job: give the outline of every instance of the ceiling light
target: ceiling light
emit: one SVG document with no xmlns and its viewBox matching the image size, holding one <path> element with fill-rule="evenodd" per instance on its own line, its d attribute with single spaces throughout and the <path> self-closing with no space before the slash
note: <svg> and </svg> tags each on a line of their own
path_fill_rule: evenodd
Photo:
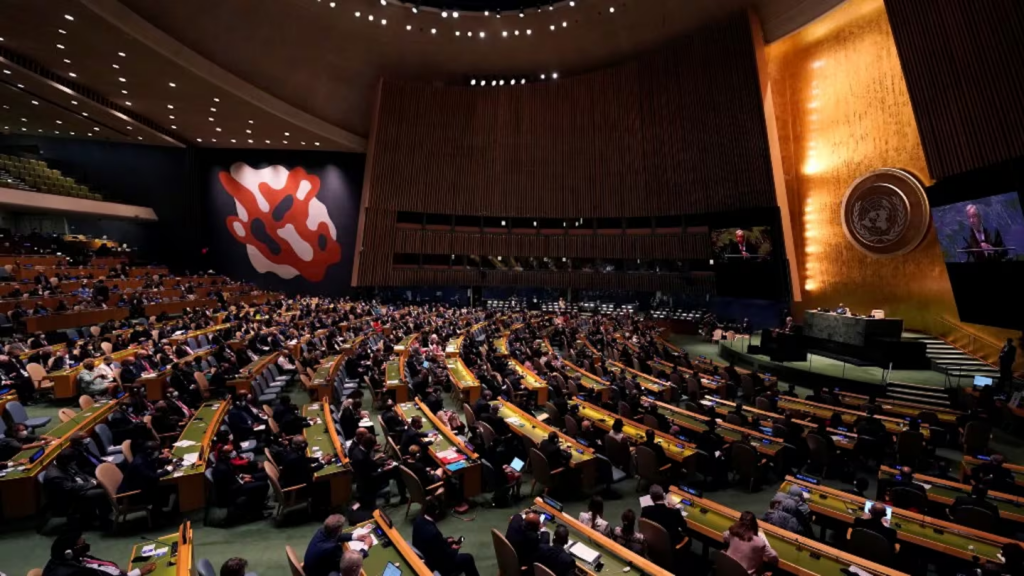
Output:
<svg viewBox="0 0 1024 576">
<path fill-rule="evenodd" d="M 436 34 L 436 29 L 434 28 L 431 29 L 431 34 Z"/>
<path fill-rule="evenodd" d="M 101 129 L 97 127 L 94 127 L 93 129 L 94 131 L 98 131 Z"/>
<path fill-rule="evenodd" d="M 496 80 L 492 80 L 491 83 L 492 86 L 496 86 L 497 85 L 497 81 Z"/>
<path fill-rule="evenodd" d="M 175 119 L 175 116 L 171 115 L 169 115 L 169 119 L 173 119 L 171 120 Z"/>
<path fill-rule="evenodd" d="M 208 120 L 212 122 L 213 121 L 214 121 L 216 120 L 212 117 L 209 117 Z"/>
<path fill-rule="evenodd" d="M 112 64 L 112 67 L 116 69 L 119 69 L 120 68 L 119 65 L 115 64 Z"/>
<path fill-rule="evenodd" d="M 198 143 L 199 142 L 202 142 L 202 139 L 201 138 L 197 138 Z"/>
<path fill-rule="evenodd" d="M 288 132 L 284 132 L 284 136 L 290 136 L 290 133 Z"/>
<path fill-rule="evenodd" d="M 457 18 L 459 17 L 459 13 L 456 11 L 454 11 L 453 14 L 453 18 Z"/>
<path fill-rule="evenodd" d="M 442 16 L 443 18 L 447 18 L 448 16 L 448 12 L 446 11 L 442 11 Z"/>
<path fill-rule="evenodd" d="M 320 146 L 320 143 L 319 142 L 315 142 L 314 145 L 316 146 Z"/>
<path fill-rule="evenodd" d="M 269 140 L 265 140 L 265 143 L 269 144 L 272 142 Z"/>
<path fill-rule="evenodd" d="M 545 74 L 541 74 L 540 78 L 543 80 L 544 79 L 546 79 L 546 75 Z"/>
<path fill-rule="evenodd" d="M 77 77 L 77 75 L 75 73 L 71 72 L 69 72 L 69 76 L 73 78 Z"/>
<path fill-rule="evenodd" d="M 18 85 L 17 83 L 17 87 L 21 89 L 24 89 L 24 85 L 19 83 Z"/>
<path fill-rule="evenodd" d="M 169 82 L 169 86 L 172 87 L 176 87 L 176 84 L 172 82 Z"/>
<path fill-rule="evenodd" d="M 120 77 L 118 78 L 120 82 L 126 82 L 126 79 L 122 77 Z"/>
<path fill-rule="evenodd" d="M 131 106 L 132 105 L 131 102 L 126 101 L 125 103 L 127 106 Z"/>
<path fill-rule="evenodd" d="M 218 132 L 221 132 L 222 130 L 218 127 L 214 129 Z"/>
<path fill-rule="evenodd" d="M 65 46 L 61 44 L 56 44 L 56 46 L 60 49 L 65 49 Z"/>
<path fill-rule="evenodd" d="M 508 36 L 508 32 L 507 31 L 503 31 L 502 34 L 503 37 L 507 37 Z"/>
<path fill-rule="evenodd" d="M 71 61 L 70 60 L 65 58 L 66 59 L 63 59 L 64 62 L 68 64 L 71 64 Z"/>
<path fill-rule="evenodd" d="M 249 125 L 250 124 L 254 124 L 254 121 L 252 120 L 248 120 Z"/>
<path fill-rule="evenodd" d="M 84 112 L 83 111 L 82 116 L 87 117 L 89 116 L 88 113 Z"/>
<path fill-rule="evenodd" d="M 575 5 L 575 1 L 571 0 L 570 0 L 569 5 L 570 7 L 574 7 Z"/>
<path fill-rule="evenodd" d="M 211 142 L 216 142 L 216 139 L 212 138 L 211 137 Z"/>
<path fill-rule="evenodd" d="M 167 107 L 169 109 L 174 109 L 174 106 L 170 104 L 168 104 Z"/>
<path fill-rule="evenodd" d="M 354 13 L 356 17 L 360 17 L 361 15 L 362 14 L 358 11 L 357 11 Z"/>
<path fill-rule="evenodd" d="M 382 19 L 381 22 L 381 26 L 386 25 L 387 21 L 386 19 Z"/>
<path fill-rule="evenodd" d="M 215 98 L 212 99 L 216 102 L 220 102 L 220 99 L 215 97 Z"/>
<path fill-rule="evenodd" d="M 143 140 L 143 137 L 139 136 L 138 139 L 139 140 Z"/>
<path fill-rule="evenodd" d="M 287 145 L 288 143 L 287 141 L 283 140 L 282 139 L 282 143 Z"/>
<path fill-rule="evenodd" d="M 34 105 L 38 105 L 38 102 L 34 100 L 33 100 L 30 102 Z"/>
<path fill-rule="evenodd" d="M 562 28 L 567 27 L 567 22 L 565 21 L 562 22 Z"/>
<path fill-rule="evenodd" d="M 74 17 L 73 17 L 70 15 L 66 14 L 64 15 L 65 19 L 66 19 L 70 21 L 74 21 Z"/>
<path fill-rule="evenodd" d="M 411 30 L 412 28 L 412 26 L 411 25 L 407 25 L 406 28 L 406 30 Z"/>
<path fill-rule="evenodd" d="M 171 125 L 171 128 L 175 130 L 177 129 L 177 126 L 173 125 Z"/>
<path fill-rule="evenodd" d="M 4 72 L 6 74 L 11 74 L 11 71 L 5 69 Z"/>
<path fill-rule="evenodd" d="M 253 140 L 251 139 L 246 140 L 248 141 L 248 143 L 252 144 L 253 142 Z"/>
<path fill-rule="evenodd" d="M 485 36 L 485 32 L 482 31 L 478 33 L 480 38 L 484 38 Z"/>
<path fill-rule="evenodd" d="M 553 72 L 552 75 L 552 79 L 556 79 L 558 78 L 558 74 L 557 72 Z"/>
<path fill-rule="evenodd" d="M 128 93 L 128 91 L 124 89 L 121 90 L 122 94 L 127 95 Z"/>
<path fill-rule="evenodd" d="M 77 101 L 72 100 L 71 103 L 73 105 L 78 105 Z"/>
<path fill-rule="evenodd" d="M 504 86 L 505 82 L 505 80 L 503 79 L 499 81 L 499 85 Z"/>
<path fill-rule="evenodd" d="M 246 132 L 247 134 L 251 134 L 252 133 L 251 130 L 247 129 Z"/>
<path fill-rule="evenodd" d="M 412 12 L 414 13 L 418 13 L 418 8 L 417 6 L 413 6 L 412 8 Z"/>
<path fill-rule="evenodd" d="M 610 7 L 609 10 L 610 13 L 614 13 L 615 12 L 615 8 L 614 7 Z"/>
<path fill-rule="evenodd" d="M 523 18 L 525 15 L 523 10 L 521 8 L 519 15 L 520 18 Z"/>
<path fill-rule="evenodd" d="M 131 126 L 127 126 L 125 127 L 129 130 L 131 130 L 134 128 Z"/>
<path fill-rule="evenodd" d="M 58 124 L 62 124 L 62 121 L 58 120 L 56 120 L 57 125 Z"/>
<path fill-rule="evenodd" d="M 386 6 L 387 3 L 386 0 L 380 0 L 380 4 L 383 6 Z"/>
<path fill-rule="evenodd" d="M 526 82 L 526 80 L 525 79 L 521 79 L 520 82 L 520 84 L 525 84 Z"/>
<path fill-rule="evenodd" d="M 231 139 L 232 144 L 233 143 L 236 143 L 236 140 L 235 139 Z"/>
<path fill-rule="evenodd" d="M 67 34 L 67 32 L 66 31 L 62 29 L 58 29 L 58 32 L 61 34 Z"/>
<path fill-rule="evenodd" d="M 475 86 L 477 83 L 476 79 L 471 79 L 470 84 L 471 86 Z"/>
<path fill-rule="evenodd" d="M 518 35 L 520 34 L 519 30 L 515 30 L 514 34 L 515 32 L 515 35 L 519 36 Z"/>
<path fill-rule="evenodd" d="M 555 26 L 554 25 L 550 25 L 550 28 L 552 31 L 555 30 Z"/>
<path fill-rule="evenodd" d="M 456 31 L 456 36 L 461 36 L 461 31 Z"/>
<path fill-rule="evenodd" d="M 212 112 L 216 112 L 217 111 L 216 108 L 212 107 L 210 109 Z"/>
<path fill-rule="evenodd" d="M 371 13 L 368 17 L 369 21 L 373 21 L 374 19 L 374 17 Z"/>
<path fill-rule="evenodd" d="M 531 29 L 527 29 L 526 32 L 527 35 L 531 35 L 532 34 L 532 30 Z"/>
<path fill-rule="evenodd" d="M 75 135 L 75 132 L 70 132 L 70 135 Z"/>
</svg>

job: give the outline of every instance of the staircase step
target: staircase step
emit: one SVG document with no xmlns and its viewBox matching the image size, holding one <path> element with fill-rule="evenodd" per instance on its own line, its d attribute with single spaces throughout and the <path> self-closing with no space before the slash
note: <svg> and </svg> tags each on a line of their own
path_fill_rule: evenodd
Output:
<svg viewBox="0 0 1024 576">
<path fill-rule="evenodd" d="M 924 404 L 948 408 L 950 407 L 950 403 L 948 399 L 943 399 L 941 400 L 928 397 L 925 397 L 910 395 L 887 393 L 886 397 L 905 401 L 917 404 Z"/>
<path fill-rule="evenodd" d="M 952 359 L 956 358 L 973 360 L 974 358 L 960 352 L 946 351 L 940 351 L 938 352 L 927 352 L 926 355 L 928 358 L 939 359 Z"/>
<path fill-rule="evenodd" d="M 964 359 L 962 360 L 936 360 L 935 362 L 940 365 L 958 365 L 969 366 L 988 367 L 992 367 L 987 363 L 980 360 L 972 360 Z"/>
<path fill-rule="evenodd" d="M 936 398 L 945 401 L 949 400 L 949 395 L 942 391 L 933 392 L 910 388 L 893 387 L 889 386 L 887 390 L 887 394 L 899 394 L 911 396 L 915 396 Z"/>
</svg>

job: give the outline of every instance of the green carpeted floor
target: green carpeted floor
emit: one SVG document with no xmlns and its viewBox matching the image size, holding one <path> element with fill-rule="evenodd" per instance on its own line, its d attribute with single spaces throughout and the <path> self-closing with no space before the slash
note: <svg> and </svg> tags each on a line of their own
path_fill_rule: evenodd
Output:
<svg viewBox="0 0 1024 576">
<path fill-rule="evenodd" d="M 316 520 L 297 517 L 287 526 L 275 527 L 269 520 L 225 529 L 203 526 L 201 513 L 192 517 L 196 558 L 209 558 L 218 569 L 227 558 L 239 556 L 249 559 L 249 569 L 264 576 L 289 574 L 284 548 L 290 544 L 301 556 L 309 539 L 318 527 Z M 481 574 L 497 574 L 497 567 L 489 530 L 495 528 L 504 533 L 510 515 L 527 506 L 530 499 L 525 498 L 516 506 L 504 509 L 476 508 L 463 519 L 449 515 L 439 524 L 447 536 L 466 536 L 464 551 L 473 554 Z M 20 576 L 35 567 L 43 567 L 48 557 L 51 538 L 37 535 L 32 527 L 34 519 L 28 522 L 4 522 L 0 529 L 0 571 L 10 576 Z M 176 527 L 172 525 L 148 529 L 143 520 L 124 528 L 118 536 L 91 531 L 87 535 L 96 556 L 125 564 L 129 557 L 133 544 L 143 537 L 158 537 L 173 532 Z M 706 494 L 711 499 L 736 510 L 750 510 L 762 515 L 780 482 L 776 481 L 752 494 L 741 488 L 727 487 Z M 615 525 L 625 508 L 640 510 L 634 480 L 625 480 L 614 487 L 622 498 L 606 501 L 606 518 Z M 1017 440 L 998 430 L 993 441 L 994 447 L 1007 453 L 1011 461 L 1024 461 L 1024 449 Z M 718 358 L 716 347 L 688 336 L 674 339 L 693 353 Z M 587 506 L 581 494 L 561 497 L 567 513 L 575 517 Z M 390 510 L 401 533 L 411 542 L 411 517 L 406 521 L 403 507 Z M 45 404 L 28 408 L 32 416 L 47 415 L 55 418 L 59 406 Z M 961 457 L 958 452 L 943 449 L 940 454 L 955 461 Z M 825 481 L 829 485 L 839 488 L 848 487 L 838 481 Z M 874 493 L 876 481 L 865 473 L 871 482 L 870 493 Z M 302 393 L 292 393 L 294 400 L 301 401 Z M 695 555 L 694 570 L 699 570 L 699 561 Z M 524 495 L 530 481 L 528 476 L 524 484 Z M 803 396 L 808 390 L 797 389 Z"/>
</svg>

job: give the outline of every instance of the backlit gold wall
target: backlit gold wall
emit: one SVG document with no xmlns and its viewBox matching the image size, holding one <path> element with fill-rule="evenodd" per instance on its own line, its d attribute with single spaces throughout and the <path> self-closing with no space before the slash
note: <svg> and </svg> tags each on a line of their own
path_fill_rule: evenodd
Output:
<svg viewBox="0 0 1024 576">
<path fill-rule="evenodd" d="M 847 240 L 841 226 L 840 205 L 847 188 L 861 175 L 881 167 L 901 168 L 915 174 L 925 186 L 931 184 L 910 101 L 882 0 L 850 0 L 799 31 L 766 47 L 769 87 L 772 94 L 803 295 L 800 310 L 844 303 L 862 314 L 876 308 L 885 309 L 888 316 L 903 317 L 906 327 L 944 336 L 993 360 L 1010 332 L 960 323 L 937 240 L 931 229 L 920 246 L 909 254 L 889 259 L 874 259 L 862 253 Z"/>
</svg>

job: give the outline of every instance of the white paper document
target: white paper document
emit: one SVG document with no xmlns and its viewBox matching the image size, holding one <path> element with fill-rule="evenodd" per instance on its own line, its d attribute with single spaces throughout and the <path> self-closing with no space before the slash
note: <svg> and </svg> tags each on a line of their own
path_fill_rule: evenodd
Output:
<svg viewBox="0 0 1024 576">
<path fill-rule="evenodd" d="M 654 503 L 652 499 L 649 495 L 644 495 L 639 498 L 641 508 L 654 505 Z"/>
<path fill-rule="evenodd" d="M 593 564 L 600 559 L 601 555 L 600 553 L 590 548 L 581 542 L 576 542 L 566 549 L 574 556 L 589 564 Z"/>
<path fill-rule="evenodd" d="M 183 460 L 184 464 L 189 465 L 195 464 L 200 454 L 199 452 L 193 452 L 195 453 L 190 453 L 183 456 Z"/>
<path fill-rule="evenodd" d="M 181 440 L 173 444 L 176 447 L 190 447 L 196 445 L 197 443 L 193 441 L 189 440 Z"/>
</svg>

